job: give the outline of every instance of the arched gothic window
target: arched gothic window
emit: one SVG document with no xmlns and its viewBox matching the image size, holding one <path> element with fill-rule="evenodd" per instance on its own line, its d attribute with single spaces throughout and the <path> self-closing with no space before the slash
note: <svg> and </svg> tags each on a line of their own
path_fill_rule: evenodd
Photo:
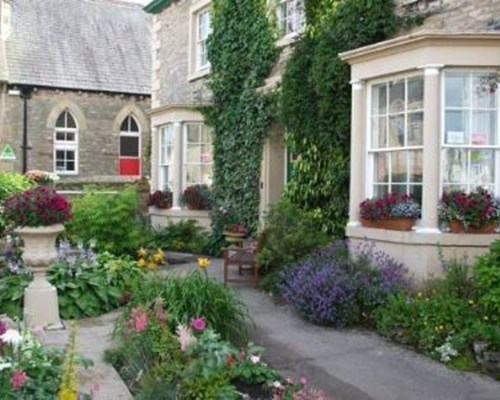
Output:
<svg viewBox="0 0 500 400">
<path fill-rule="evenodd" d="M 66 110 L 61 113 L 56 121 L 54 132 L 54 169 L 57 174 L 78 174 L 78 127 L 75 119 L 69 111 Z"/>
</svg>

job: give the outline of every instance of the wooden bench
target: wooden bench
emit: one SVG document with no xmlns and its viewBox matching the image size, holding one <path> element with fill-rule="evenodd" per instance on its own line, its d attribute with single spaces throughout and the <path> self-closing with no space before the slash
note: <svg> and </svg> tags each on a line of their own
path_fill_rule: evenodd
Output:
<svg viewBox="0 0 500 400">
<path fill-rule="evenodd" d="M 225 249 L 224 250 L 224 286 L 229 282 L 252 283 L 257 287 L 259 283 L 259 271 L 256 263 L 257 247 L 257 241 L 253 240 L 244 240 L 241 246 L 231 246 Z M 231 266 L 237 266 L 238 278 L 230 277 L 229 271 Z"/>
</svg>

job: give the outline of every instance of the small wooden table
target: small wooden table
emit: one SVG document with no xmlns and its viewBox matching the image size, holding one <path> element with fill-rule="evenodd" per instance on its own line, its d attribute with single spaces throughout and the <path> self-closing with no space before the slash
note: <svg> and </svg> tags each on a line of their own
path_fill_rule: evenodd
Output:
<svg viewBox="0 0 500 400">
<path fill-rule="evenodd" d="M 247 240 L 243 242 L 241 247 L 237 246 L 231 246 L 225 249 L 224 250 L 224 286 L 229 282 L 252 283 L 257 287 L 259 283 L 259 273 L 255 258 L 257 253 L 257 242 L 254 240 Z M 238 274 L 239 278 L 229 278 L 229 270 L 232 265 L 238 266 Z"/>
</svg>

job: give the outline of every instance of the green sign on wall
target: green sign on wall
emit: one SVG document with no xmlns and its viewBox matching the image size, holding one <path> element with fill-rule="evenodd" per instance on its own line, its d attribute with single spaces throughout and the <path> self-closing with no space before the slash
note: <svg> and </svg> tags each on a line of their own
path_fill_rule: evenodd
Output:
<svg viewBox="0 0 500 400">
<path fill-rule="evenodd" d="M 0 154 L 0 159 L 5 160 L 15 160 L 16 158 L 15 153 L 11 145 L 9 144 L 7 144 L 3 149 L 1 153 Z"/>
</svg>

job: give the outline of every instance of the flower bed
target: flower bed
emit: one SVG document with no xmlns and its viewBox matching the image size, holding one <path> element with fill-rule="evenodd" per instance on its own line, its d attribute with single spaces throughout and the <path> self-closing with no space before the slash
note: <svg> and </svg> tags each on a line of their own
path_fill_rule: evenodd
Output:
<svg viewBox="0 0 500 400">
<path fill-rule="evenodd" d="M 232 323 L 237 323 L 240 329 L 246 325 L 241 312 L 241 304 L 232 291 L 215 282 L 204 274 L 197 272 L 185 278 L 169 278 L 162 281 L 150 281 L 132 300 L 133 305 L 126 310 L 117 327 L 119 347 L 107 353 L 107 358 L 116 368 L 134 395 L 141 398 L 224 399 L 240 399 L 244 393 L 252 393 L 253 398 L 294 399 L 327 399 L 322 392 L 309 388 L 305 379 L 296 384 L 286 379 L 277 371 L 264 362 L 262 357 L 263 349 L 251 344 L 237 346 L 223 337 L 234 337 Z M 200 268 L 208 268 L 207 260 L 200 260 Z M 232 321 L 230 327 L 224 319 Z"/>
</svg>

